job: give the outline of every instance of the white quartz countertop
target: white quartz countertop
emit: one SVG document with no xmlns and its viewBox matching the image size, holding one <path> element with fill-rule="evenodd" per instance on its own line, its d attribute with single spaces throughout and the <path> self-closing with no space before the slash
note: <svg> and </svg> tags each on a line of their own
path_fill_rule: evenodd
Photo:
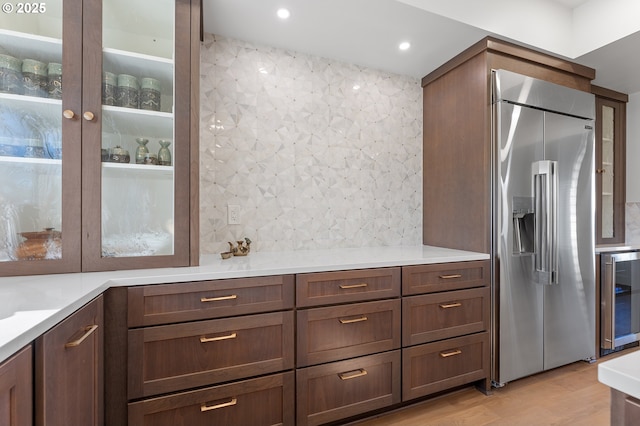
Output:
<svg viewBox="0 0 640 426">
<path fill-rule="evenodd" d="M 637 399 L 640 399 L 640 350 L 598 364 L 598 378 L 600 382 L 619 391 L 632 396 Z"/>
<path fill-rule="evenodd" d="M 0 363 L 110 287 L 181 282 L 315 272 L 466 261 L 490 259 L 488 254 L 448 249 L 429 246 L 389 247 L 271 252 L 251 252 L 247 257 L 234 257 L 224 260 L 217 256 L 203 256 L 199 267 L 170 268 L 30 276 L 0 278 Z"/>
</svg>

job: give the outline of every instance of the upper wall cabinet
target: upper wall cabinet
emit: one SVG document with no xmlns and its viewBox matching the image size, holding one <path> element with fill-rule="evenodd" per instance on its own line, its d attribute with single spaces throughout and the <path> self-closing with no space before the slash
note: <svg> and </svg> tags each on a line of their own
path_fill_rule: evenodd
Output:
<svg viewBox="0 0 640 426">
<path fill-rule="evenodd" d="M 199 0 L 56 0 L 38 3 L 13 3 L 0 16 L 0 231 L 0 276 L 11 275 L 197 265 L 197 189 L 199 22 L 200 4 Z"/>
<path fill-rule="evenodd" d="M 594 86 L 592 91 L 596 96 L 596 238 L 596 244 L 616 244 L 625 242 L 625 215 L 626 181 L 625 153 L 626 147 L 626 104 L 628 100 L 628 95 Z"/>
</svg>

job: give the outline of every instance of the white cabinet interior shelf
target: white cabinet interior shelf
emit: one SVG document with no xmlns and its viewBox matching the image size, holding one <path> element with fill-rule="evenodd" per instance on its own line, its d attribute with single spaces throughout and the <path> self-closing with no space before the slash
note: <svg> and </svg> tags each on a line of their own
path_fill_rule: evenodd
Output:
<svg viewBox="0 0 640 426">
<path fill-rule="evenodd" d="M 18 59 L 30 58 L 39 60 L 43 62 L 60 62 L 62 57 L 62 41 L 58 39 L 13 31 L 0 29 L 0 46 L 11 55 L 20 58 Z"/>
</svg>

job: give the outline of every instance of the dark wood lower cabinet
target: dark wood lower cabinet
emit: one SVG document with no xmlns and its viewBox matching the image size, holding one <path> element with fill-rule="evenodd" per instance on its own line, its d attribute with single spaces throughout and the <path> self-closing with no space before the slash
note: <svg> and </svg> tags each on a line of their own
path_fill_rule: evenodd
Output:
<svg viewBox="0 0 640 426">
<path fill-rule="evenodd" d="M 40 426 L 69 426 L 73 425 L 92 426 L 102 425 L 104 421 L 103 408 L 103 303 L 101 295 L 35 340 L 35 425 Z"/>
<path fill-rule="evenodd" d="M 295 394 L 293 371 L 269 376 L 155 398 L 129 404 L 129 425 L 142 426 L 178 426 L 243 425 L 259 426 L 280 425 L 295 425 L 295 408 L 292 402 Z"/>
<path fill-rule="evenodd" d="M 33 358 L 31 345 L 23 349 L 0 365 L 0 425 L 7 426 L 31 426 L 33 423 Z"/>
<path fill-rule="evenodd" d="M 395 404 L 400 402 L 401 352 L 398 350 L 389 352 L 305 368 L 296 371 L 297 393 L 297 425 L 317 425 L 338 420 Z"/>
<path fill-rule="evenodd" d="M 490 340 L 488 332 L 480 333 L 407 348 L 403 348 L 403 381 L 402 400 L 406 401 L 484 379 L 489 377 Z"/>
<path fill-rule="evenodd" d="M 640 400 L 626 394 L 615 389 L 611 389 L 611 426 L 631 426 L 638 425 L 640 421 Z"/>
</svg>

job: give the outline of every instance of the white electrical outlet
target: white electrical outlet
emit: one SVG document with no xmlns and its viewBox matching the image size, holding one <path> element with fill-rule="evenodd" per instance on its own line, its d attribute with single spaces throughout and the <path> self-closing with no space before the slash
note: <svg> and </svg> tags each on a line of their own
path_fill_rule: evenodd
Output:
<svg viewBox="0 0 640 426">
<path fill-rule="evenodd" d="M 228 224 L 231 225 L 240 224 L 240 206 L 238 205 L 228 205 Z"/>
</svg>

